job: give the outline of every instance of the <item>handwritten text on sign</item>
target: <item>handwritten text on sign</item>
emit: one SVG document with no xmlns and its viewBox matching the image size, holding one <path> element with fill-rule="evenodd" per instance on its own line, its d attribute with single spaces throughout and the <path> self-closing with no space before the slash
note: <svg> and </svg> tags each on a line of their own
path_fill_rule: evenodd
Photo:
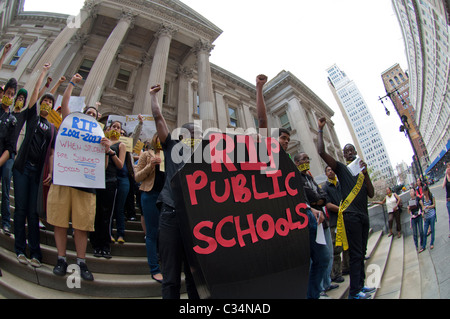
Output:
<svg viewBox="0 0 450 319">
<path fill-rule="evenodd" d="M 65 118 L 60 127 L 58 133 L 55 147 L 53 176 L 54 184 L 68 186 L 91 188 L 105 188 L 105 148 L 100 144 L 101 140 L 104 135 L 99 123 L 90 116 L 76 112 L 69 115 Z"/>
</svg>

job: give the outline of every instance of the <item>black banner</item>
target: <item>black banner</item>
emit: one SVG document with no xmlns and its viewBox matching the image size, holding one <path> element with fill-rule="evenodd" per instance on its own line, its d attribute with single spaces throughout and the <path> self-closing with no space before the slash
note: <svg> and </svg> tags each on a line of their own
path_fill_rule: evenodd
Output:
<svg viewBox="0 0 450 319">
<path fill-rule="evenodd" d="M 250 135 L 229 135 L 221 133 L 212 133 L 197 147 L 188 161 L 172 180 L 172 186 L 178 195 L 176 202 L 181 231 L 193 275 L 201 298 L 306 298 L 306 294 L 310 261 L 308 222 L 304 193 L 299 178 L 300 173 L 290 158 L 281 148 L 277 140 L 272 138 L 255 138 Z"/>
</svg>

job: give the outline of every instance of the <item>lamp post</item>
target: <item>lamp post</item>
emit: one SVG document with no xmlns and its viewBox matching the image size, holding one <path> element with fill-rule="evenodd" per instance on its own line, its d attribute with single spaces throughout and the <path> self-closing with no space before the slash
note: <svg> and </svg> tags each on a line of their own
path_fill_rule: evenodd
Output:
<svg viewBox="0 0 450 319">
<path fill-rule="evenodd" d="M 384 104 L 383 100 L 389 98 L 394 105 L 395 108 L 400 118 L 403 125 L 400 126 L 400 132 L 404 132 L 406 137 L 409 139 L 412 148 L 414 153 L 413 160 L 414 165 L 416 165 L 416 171 L 420 172 L 420 176 L 419 176 L 422 180 L 423 176 L 423 173 L 419 158 L 416 149 L 409 133 L 409 129 L 410 127 L 408 121 L 408 119 L 406 115 L 401 116 L 397 109 L 397 108 L 393 99 L 391 95 L 395 93 L 397 94 L 397 95 L 400 99 L 403 106 L 407 104 L 406 103 L 403 99 L 403 98 L 399 93 L 397 88 L 391 92 L 387 92 L 387 95 L 383 96 L 384 97 L 379 97 L 379 99 L 384 107 L 387 116 L 390 116 L 390 112 Z M 417 169 L 418 166 L 418 171 Z"/>
</svg>

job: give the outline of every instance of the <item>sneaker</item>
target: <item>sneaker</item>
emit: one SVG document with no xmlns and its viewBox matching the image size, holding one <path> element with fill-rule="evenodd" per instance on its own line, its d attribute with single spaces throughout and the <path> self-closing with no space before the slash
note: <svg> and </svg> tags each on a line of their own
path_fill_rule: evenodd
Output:
<svg viewBox="0 0 450 319">
<path fill-rule="evenodd" d="M 112 258 L 111 253 L 109 250 L 102 250 L 101 254 L 103 255 L 101 256 L 107 259 L 111 259 Z"/>
<path fill-rule="evenodd" d="M 67 262 L 60 258 L 58 258 L 57 263 L 53 270 L 53 273 L 56 275 L 61 276 L 65 276 L 67 272 L 67 268 L 68 266 Z"/>
<path fill-rule="evenodd" d="M 375 291 L 377 289 L 374 287 L 369 287 L 365 286 L 360 290 L 364 293 L 369 293 L 369 294 Z"/>
<path fill-rule="evenodd" d="M 38 259 L 33 257 L 30 261 L 31 266 L 32 266 L 36 268 L 40 268 L 41 267 L 41 263 Z"/>
<path fill-rule="evenodd" d="M 339 285 L 337 284 L 332 284 L 327 288 L 326 287 L 325 292 L 328 291 L 339 288 Z"/>
<path fill-rule="evenodd" d="M 123 237 L 121 235 L 117 240 L 118 243 L 121 244 L 125 243 L 125 241 Z"/>
<path fill-rule="evenodd" d="M 94 278 L 91 272 L 89 271 L 87 266 L 86 263 L 82 262 L 79 264 L 80 270 L 80 274 L 83 279 L 87 281 L 93 281 L 94 279 Z"/>
<path fill-rule="evenodd" d="M 342 276 L 338 276 L 331 280 L 332 282 L 341 283 L 345 281 L 345 280 Z"/>
<path fill-rule="evenodd" d="M 27 265 L 29 264 L 29 262 L 25 255 L 23 254 L 19 254 L 17 257 L 18 261 L 22 264 Z"/>
<path fill-rule="evenodd" d="M 102 251 L 101 249 L 94 249 L 93 257 L 94 255 L 94 257 L 98 257 L 98 258 L 103 256 Z"/>
<path fill-rule="evenodd" d="M 11 230 L 9 226 L 3 226 L 3 231 L 5 235 L 10 236 L 11 236 Z"/>
<path fill-rule="evenodd" d="M 349 294 L 348 299 L 370 299 L 371 297 L 371 295 L 366 293 L 360 292 L 358 294 L 354 295 L 350 295 Z"/>
</svg>

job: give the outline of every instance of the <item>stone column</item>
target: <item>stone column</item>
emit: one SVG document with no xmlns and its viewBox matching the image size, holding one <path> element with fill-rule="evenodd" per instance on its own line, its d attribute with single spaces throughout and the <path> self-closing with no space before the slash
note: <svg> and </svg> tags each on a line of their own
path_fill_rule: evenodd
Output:
<svg viewBox="0 0 450 319">
<path fill-rule="evenodd" d="M 79 14 L 76 18 L 72 24 L 68 22 L 66 27 L 62 31 L 51 44 L 39 60 L 33 70 L 29 79 L 24 87 L 28 92 L 32 92 L 35 84 L 42 70 L 43 66 L 47 63 L 54 63 L 57 58 L 72 38 L 86 21 L 87 19 L 95 14 L 96 0 L 87 0 L 84 5 Z"/>
<path fill-rule="evenodd" d="M 212 85 L 211 71 L 209 59 L 210 53 L 214 47 L 212 44 L 206 41 L 201 40 L 195 45 L 194 51 L 197 55 L 198 71 L 198 86 L 200 109 L 200 118 L 202 121 L 202 128 L 205 129 L 215 127 L 214 114 L 214 95 Z"/>
<path fill-rule="evenodd" d="M 123 11 L 121 15 L 118 23 L 108 38 L 101 50 L 92 67 L 86 80 L 80 95 L 85 97 L 86 105 L 93 105 L 100 100 L 107 74 L 115 58 L 119 48 L 134 20 L 135 16 L 131 11 Z"/>
<path fill-rule="evenodd" d="M 190 119 L 192 111 L 191 104 L 189 100 L 189 89 L 190 81 L 193 77 L 193 73 L 190 69 L 185 67 L 179 66 L 177 71 L 178 75 L 178 98 L 177 121 L 177 126 L 180 127 L 184 124 L 190 122 Z"/>
<path fill-rule="evenodd" d="M 151 114 L 150 96 L 148 92 L 152 86 L 159 84 L 161 85 L 161 91 L 158 95 L 159 106 L 163 107 L 162 102 L 163 96 L 162 92 L 164 88 L 165 79 L 166 77 L 168 60 L 171 41 L 173 36 L 177 31 L 173 26 L 169 25 L 163 24 L 157 32 L 155 36 L 158 40 L 153 58 L 148 84 L 146 92 L 146 96 L 143 108 L 146 113 Z"/>
<path fill-rule="evenodd" d="M 136 87 L 135 91 L 135 100 L 132 112 L 132 114 L 139 114 L 152 115 L 150 105 L 146 106 L 145 102 L 150 103 L 148 99 L 146 102 L 147 96 L 149 94 L 148 85 L 148 81 L 150 74 L 151 69 L 152 57 L 148 53 L 144 53 L 141 60 L 141 67 L 138 75 L 138 79 L 135 83 Z"/>
</svg>

